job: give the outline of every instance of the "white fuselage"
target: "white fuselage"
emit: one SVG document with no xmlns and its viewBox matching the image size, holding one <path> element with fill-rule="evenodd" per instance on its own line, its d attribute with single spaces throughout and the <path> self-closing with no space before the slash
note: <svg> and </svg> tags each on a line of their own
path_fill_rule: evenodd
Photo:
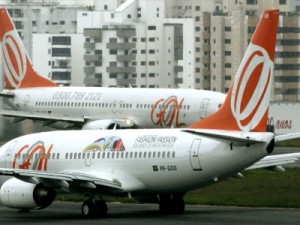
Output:
<svg viewBox="0 0 300 225">
<path fill-rule="evenodd" d="M 184 192 L 208 185 L 236 174 L 257 161 L 267 155 L 266 147 L 274 135 L 270 133 L 255 133 L 225 132 L 238 137 L 247 136 L 263 142 L 248 146 L 220 139 L 196 135 L 187 133 L 180 129 L 169 130 L 167 131 L 155 129 L 146 130 L 80 131 L 58 131 L 26 135 L 15 139 L 7 143 L 0 148 L 0 168 L 8 168 L 38 170 L 52 172 L 82 172 L 90 175 L 120 182 L 122 188 L 119 192 L 143 193 Z"/>
<path fill-rule="evenodd" d="M 185 127 L 217 111 L 220 106 L 224 102 L 225 94 L 210 91 L 186 89 L 152 89 L 130 88 L 110 88 L 88 87 L 50 87 L 48 88 L 28 88 L 13 90 L 9 90 L 10 93 L 14 93 L 14 97 L 9 98 L 5 98 L 7 104 L 16 110 L 47 116 L 59 115 L 68 117 L 80 117 L 93 120 L 117 119 L 127 119 L 133 121 L 136 127 L 149 128 L 174 127 Z"/>
</svg>

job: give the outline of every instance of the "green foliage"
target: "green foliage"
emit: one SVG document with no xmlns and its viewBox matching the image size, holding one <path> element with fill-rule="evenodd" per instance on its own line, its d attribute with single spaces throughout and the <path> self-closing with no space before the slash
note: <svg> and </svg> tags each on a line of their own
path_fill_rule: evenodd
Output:
<svg viewBox="0 0 300 225">
<path fill-rule="evenodd" d="M 227 205 L 258 207 L 285 207 L 300 208 L 300 168 L 290 168 L 284 173 L 277 173 L 265 170 L 256 170 L 244 172 L 245 178 L 241 179 L 230 178 L 229 180 L 201 189 L 190 192 L 184 197 L 187 204 Z"/>
<path fill-rule="evenodd" d="M 300 139 L 293 139 L 293 140 L 278 142 L 274 145 L 277 147 L 300 147 Z"/>
</svg>

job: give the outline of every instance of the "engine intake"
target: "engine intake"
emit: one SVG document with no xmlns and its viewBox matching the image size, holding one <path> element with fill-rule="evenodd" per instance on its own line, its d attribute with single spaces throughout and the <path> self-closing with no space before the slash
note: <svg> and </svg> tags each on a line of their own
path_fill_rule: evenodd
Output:
<svg viewBox="0 0 300 225">
<path fill-rule="evenodd" d="M 40 209 L 48 207 L 54 200 L 56 196 L 56 191 L 50 188 L 45 187 L 41 184 L 37 185 L 25 182 L 15 178 L 12 178 L 5 182 L 2 186 L 0 190 L 0 199 L 3 205 L 11 208 L 24 209 Z"/>
</svg>

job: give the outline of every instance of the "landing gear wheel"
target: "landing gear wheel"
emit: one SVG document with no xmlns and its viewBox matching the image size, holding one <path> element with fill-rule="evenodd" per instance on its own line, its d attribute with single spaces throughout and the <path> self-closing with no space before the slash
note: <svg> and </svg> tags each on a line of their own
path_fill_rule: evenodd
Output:
<svg viewBox="0 0 300 225">
<path fill-rule="evenodd" d="M 160 212 L 163 214 L 169 214 L 172 212 L 171 201 L 172 203 L 171 196 L 169 195 L 160 195 L 159 208 Z"/>
<path fill-rule="evenodd" d="M 101 217 L 102 218 L 107 216 L 107 207 L 106 202 L 102 200 L 99 200 L 95 202 L 96 211 L 96 215 L 97 217 Z"/>
<path fill-rule="evenodd" d="M 185 204 L 183 198 L 184 194 L 162 194 L 164 195 L 160 195 L 159 206 L 160 212 L 164 214 L 181 214 L 183 213 L 185 208 Z"/>
<path fill-rule="evenodd" d="M 178 214 L 182 214 L 184 212 L 185 208 L 185 203 L 183 199 L 183 196 L 174 195 L 173 198 L 173 202 L 172 206 L 173 210 L 173 213 Z"/>
<path fill-rule="evenodd" d="M 93 201 L 92 200 L 88 200 L 84 202 L 82 206 L 82 213 L 84 217 L 95 217 L 96 213 L 96 207 Z"/>
</svg>

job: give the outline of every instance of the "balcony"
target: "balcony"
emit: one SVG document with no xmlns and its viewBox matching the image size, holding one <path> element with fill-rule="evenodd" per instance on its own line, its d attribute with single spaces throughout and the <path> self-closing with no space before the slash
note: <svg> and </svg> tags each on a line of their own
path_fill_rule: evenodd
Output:
<svg viewBox="0 0 300 225">
<path fill-rule="evenodd" d="M 175 65 L 174 70 L 175 73 L 182 72 L 183 72 L 183 66 L 176 66 Z"/>
<path fill-rule="evenodd" d="M 136 60 L 136 55 L 117 55 L 117 61 L 122 62 L 129 62 L 135 60 Z"/>
<path fill-rule="evenodd" d="M 87 49 L 95 49 L 95 43 L 85 42 L 84 44 L 84 48 Z"/>
<path fill-rule="evenodd" d="M 175 84 L 182 84 L 183 82 L 183 78 L 180 78 L 176 77 L 175 80 Z"/>
<path fill-rule="evenodd" d="M 135 67 L 107 67 L 106 70 L 108 73 L 121 74 L 127 73 L 126 74 L 130 73 L 134 73 L 136 71 Z"/>
<path fill-rule="evenodd" d="M 116 32 L 118 37 L 121 38 L 129 38 L 136 35 L 136 31 L 134 30 L 117 30 L 117 32 Z"/>
<path fill-rule="evenodd" d="M 136 43 L 107 43 L 107 46 L 105 46 L 109 49 L 114 50 L 129 50 L 136 47 Z"/>
<path fill-rule="evenodd" d="M 130 78 L 132 79 L 128 79 L 122 78 L 124 79 L 117 79 L 116 82 L 118 86 L 124 86 L 135 85 L 136 83 L 136 79 Z"/>
<path fill-rule="evenodd" d="M 97 78 L 93 77 L 94 78 L 84 78 L 84 84 L 87 86 L 102 86 L 102 80 L 101 78 Z"/>
<path fill-rule="evenodd" d="M 93 66 L 87 66 L 85 67 L 84 68 L 84 73 L 89 73 L 87 74 L 94 73 L 95 73 L 95 67 Z"/>
<path fill-rule="evenodd" d="M 93 37 L 102 37 L 102 31 L 101 29 L 89 28 L 85 28 L 84 31 L 84 36 Z"/>
<path fill-rule="evenodd" d="M 89 62 L 102 62 L 102 55 L 84 55 L 84 61 Z"/>
</svg>

